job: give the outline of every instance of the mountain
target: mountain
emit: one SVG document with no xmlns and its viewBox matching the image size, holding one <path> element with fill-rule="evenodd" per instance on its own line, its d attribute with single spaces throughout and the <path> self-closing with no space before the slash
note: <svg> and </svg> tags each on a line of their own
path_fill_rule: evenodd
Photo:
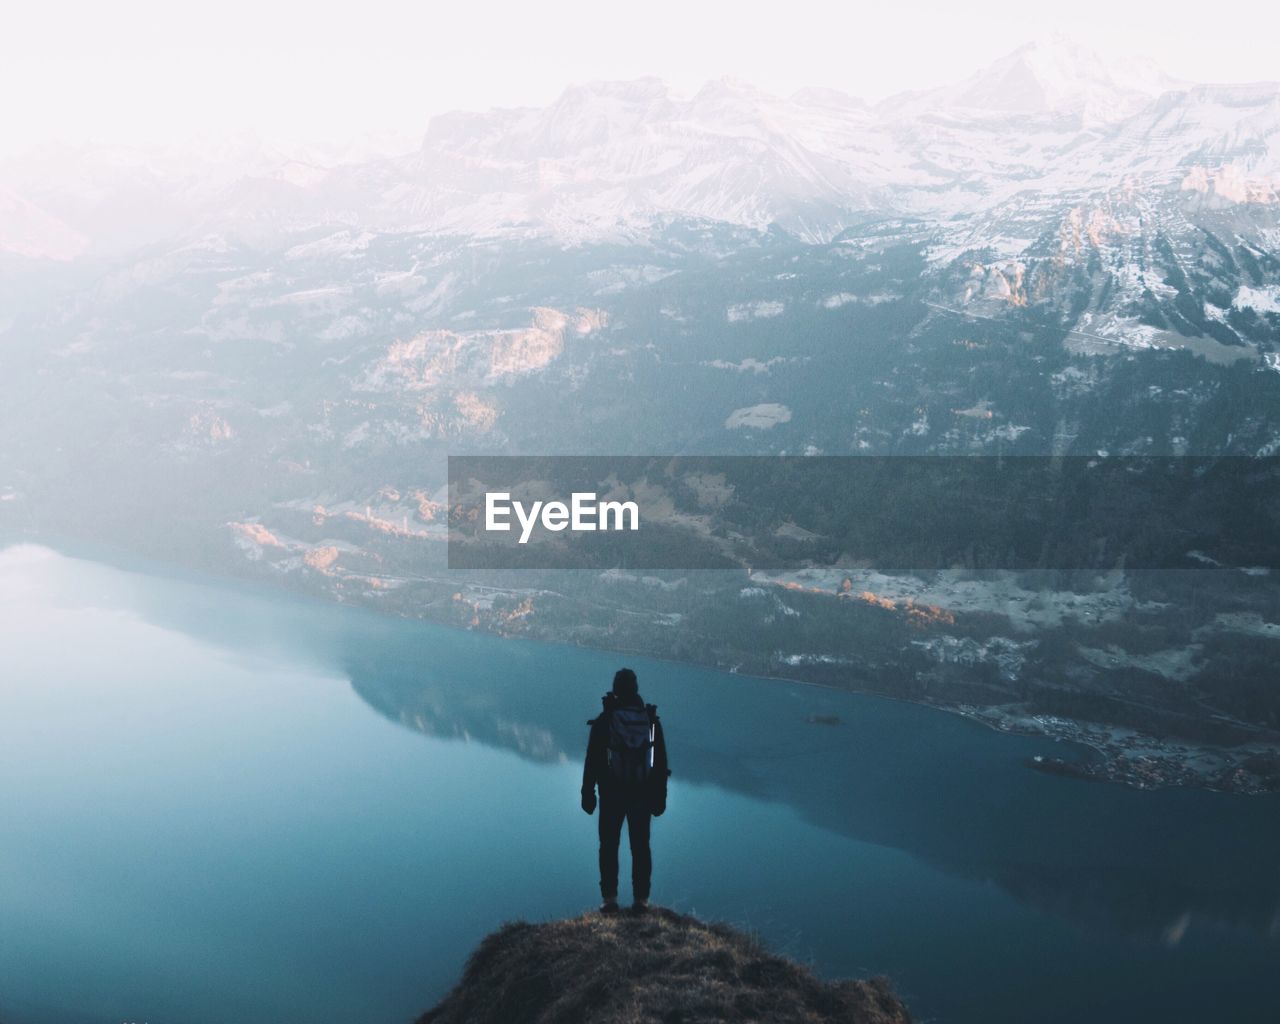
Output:
<svg viewBox="0 0 1280 1024">
<path fill-rule="evenodd" d="M 765 1020 L 779 1024 L 909 1024 L 909 1015 L 884 979 L 825 983 L 796 963 L 767 953 L 754 940 L 725 926 L 705 924 L 693 918 L 655 907 L 647 915 L 584 916 L 569 921 L 509 924 L 485 939 L 470 959 L 461 982 L 443 1002 L 419 1018 L 418 1024 L 543 1024 L 587 1019 L 604 1023 L 643 1020 L 743 1022 Z"/>
<path fill-rule="evenodd" d="M 741 82 L 721 79 L 684 98 L 656 79 L 574 85 L 547 107 L 446 114 L 433 119 L 417 152 L 394 154 L 384 145 L 345 152 L 314 147 L 266 147 L 250 139 L 196 156 L 129 154 L 121 150 L 65 152 L 0 166 L 0 182 L 11 190 L 0 204 L 0 249 L 30 257 L 120 253 L 145 244 L 171 249 L 210 239 L 260 250 L 289 246 L 291 239 L 335 231 L 644 245 L 673 224 L 714 224 L 756 232 L 780 230 L 806 242 L 826 242 L 873 219 L 913 221 L 941 275 L 940 304 L 988 313 L 1006 303 L 1042 303 L 1076 325 L 1088 344 L 1177 347 L 1188 337 L 1209 339 L 1196 349 L 1220 359 L 1234 358 L 1233 347 L 1271 343 L 1273 328 L 1256 314 L 1276 299 L 1265 268 L 1280 234 L 1280 85 L 1212 86 L 1178 82 L 1143 61 L 1106 61 L 1069 40 L 1053 38 L 1023 46 L 958 84 L 869 104 L 825 89 L 774 97 Z M 1226 274 L 1170 272 L 1170 253 L 1194 251 L 1206 236 L 1234 251 Z"/>
<path fill-rule="evenodd" d="M 19 196 L 0 188 L 0 253 L 29 259 L 67 261 L 81 254 L 87 246 L 86 239 L 67 224 Z"/>
<path fill-rule="evenodd" d="M 1280 593 L 1270 566 L 1216 561 L 1193 537 L 1170 572 L 999 573 L 963 566 L 917 576 L 816 558 L 835 541 L 816 523 L 772 539 L 815 554 L 803 571 L 768 576 L 745 566 L 712 576 L 457 574 L 445 568 L 445 456 L 461 453 L 1268 456 L 1280 453 L 1280 86 L 1188 85 L 1054 41 L 1021 49 L 959 85 L 870 104 L 827 90 L 772 97 L 738 81 L 716 81 L 685 97 L 655 79 L 574 86 L 548 107 L 444 115 L 405 153 L 243 146 L 204 154 L 75 149 L 0 165 L 9 216 L 0 333 L 8 371 L 0 381 L 0 530 L 78 537 L 457 626 L 687 659 L 724 668 L 885 693 L 1094 746 L 1093 775 L 1138 785 L 1197 784 L 1254 793 L 1280 786 L 1280 696 L 1269 680 L 1280 636 Z M 775 509 L 719 520 L 689 508 L 708 535 L 763 527 Z"/>
<path fill-rule="evenodd" d="M 1084 128 L 1114 124 L 1134 114 L 1162 94 L 1188 85 L 1165 74 L 1147 59 L 1105 60 L 1067 37 L 1056 35 L 1027 43 L 959 84 L 889 98 L 879 106 L 882 113 L 895 116 L 961 113 L 981 117 L 1012 115 L 1027 117 L 1071 116 Z"/>
<path fill-rule="evenodd" d="M 1106 61 L 1063 38 L 1026 45 L 956 85 L 891 98 L 873 106 L 827 90 L 803 90 L 788 98 L 767 95 L 745 83 L 721 79 L 684 99 L 656 79 L 573 85 L 548 107 L 445 114 L 432 120 L 419 151 L 361 160 L 329 149 L 256 147 L 249 139 L 194 160 L 134 158 L 135 172 L 186 210 L 186 229 L 237 231 L 265 221 L 284 231 L 336 224 L 382 231 L 429 231 L 484 235 L 539 232 L 563 239 L 636 237 L 667 217 L 705 219 L 760 229 L 775 224 L 814 241 L 832 237 L 866 212 L 927 217 L 939 223 L 987 223 L 1006 204 L 1078 193 L 1103 194 L 1116 188 L 1209 191 L 1225 201 L 1272 202 L 1280 165 L 1275 131 L 1280 90 L 1275 84 L 1217 87 L 1178 82 L 1143 61 Z M 72 180 L 63 157 L 51 183 L 17 160 L 0 169 L 0 180 L 62 216 L 74 215 Z M 76 175 L 93 179 L 100 204 L 128 198 L 121 151 L 76 154 Z M 84 209 L 73 228 L 91 231 L 96 227 Z"/>
</svg>

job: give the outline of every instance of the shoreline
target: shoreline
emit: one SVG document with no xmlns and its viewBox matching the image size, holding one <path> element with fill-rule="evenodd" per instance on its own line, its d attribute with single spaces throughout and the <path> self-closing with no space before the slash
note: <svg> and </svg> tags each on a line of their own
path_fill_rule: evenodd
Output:
<svg viewBox="0 0 1280 1024">
<path fill-rule="evenodd" d="M 1074 745 L 1091 756 L 1078 758 L 1038 755 L 1025 761 L 1030 770 L 1149 791 L 1171 788 L 1197 788 L 1212 792 L 1251 796 L 1280 792 L 1280 749 L 1253 743 L 1232 747 L 1158 737 L 1128 727 L 1028 712 L 1013 705 L 981 705 L 939 701 L 917 700 L 864 687 L 847 687 L 821 681 L 754 671 L 740 672 L 737 666 L 674 658 L 635 648 L 593 646 L 547 635 L 514 635 L 483 626 L 468 627 L 429 616 L 409 614 L 367 602 L 338 599 L 329 591 L 263 575 L 233 574 L 142 554 L 114 544 L 37 534 L 0 536 L 0 549 L 25 544 L 47 547 L 61 555 L 123 570 L 255 591 L 261 588 L 329 608 L 339 608 L 402 621 L 427 624 L 464 633 L 475 632 L 499 638 L 641 657 L 654 662 L 702 667 L 730 675 L 898 702 L 956 715 L 1000 733 L 1037 737 Z M 1247 763 L 1255 757 L 1275 763 L 1268 776 L 1249 769 Z"/>
<path fill-rule="evenodd" d="M 1003 733 L 1044 737 L 1085 747 L 1097 757 L 1081 762 L 1058 757 L 1036 756 L 1027 765 L 1037 771 L 1149 791 L 1174 788 L 1199 788 L 1207 791 L 1247 796 L 1280 793 L 1280 785 L 1248 768 L 1249 760 L 1258 756 L 1280 764 L 1280 752 L 1255 743 L 1233 748 L 1154 737 L 1128 727 L 1079 721 L 1058 716 L 1018 714 L 1001 707 L 982 708 L 959 704 L 949 710 Z"/>
</svg>

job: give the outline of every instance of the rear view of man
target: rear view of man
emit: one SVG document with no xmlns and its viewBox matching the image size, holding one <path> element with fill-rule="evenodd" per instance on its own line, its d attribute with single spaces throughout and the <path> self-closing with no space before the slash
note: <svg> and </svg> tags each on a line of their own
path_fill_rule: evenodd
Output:
<svg viewBox="0 0 1280 1024">
<path fill-rule="evenodd" d="M 623 667 L 614 676 L 611 692 L 603 696 L 603 711 L 591 724 L 583 775 L 580 805 L 587 814 L 593 813 L 597 804 L 596 791 L 599 787 L 599 864 L 603 914 L 618 912 L 619 847 L 622 824 L 626 820 L 632 860 L 633 909 L 642 913 L 648 906 L 651 876 L 650 819 L 665 812 L 669 771 L 664 734 L 654 705 L 646 705 L 639 695 L 636 673 Z"/>
</svg>

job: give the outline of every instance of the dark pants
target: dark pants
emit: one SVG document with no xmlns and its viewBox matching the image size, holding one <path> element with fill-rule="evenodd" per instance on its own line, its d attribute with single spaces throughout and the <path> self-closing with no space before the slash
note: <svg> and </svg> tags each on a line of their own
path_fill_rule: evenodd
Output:
<svg viewBox="0 0 1280 1024">
<path fill-rule="evenodd" d="M 601 894 L 604 899 L 616 899 L 618 893 L 619 849 L 622 824 L 626 819 L 632 860 L 632 890 L 634 900 L 647 900 L 649 896 L 652 866 L 650 846 L 651 815 L 647 793 L 642 787 L 624 786 L 601 787 L 599 809 L 599 861 Z"/>
</svg>

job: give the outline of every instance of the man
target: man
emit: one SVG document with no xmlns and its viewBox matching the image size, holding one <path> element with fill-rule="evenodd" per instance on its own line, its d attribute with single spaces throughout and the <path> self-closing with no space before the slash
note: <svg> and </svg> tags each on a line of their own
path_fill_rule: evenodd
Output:
<svg viewBox="0 0 1280 1024">
<path fill-rule="evenodd" d="M 618 912 L 619 847 L 622 824 L 626 820 L 632 861 L 633 911 L 642 912 L 648 908 L 652 867 L 649 841 L 651 818 L 665 812 L 669 772 L 664 735 L 654 705 L 646 705 L 639 695 L 637 676 L 630 668 L 621 668 L 614 676 L 611 692 L 604 695 L 602 715 L 589 722 L 591 726 L 583 772 L 581 807 L 589 815 L 597 806 L 596 790 L 599 786 L 599 864 L 603 914 Z"/>
</svg>

